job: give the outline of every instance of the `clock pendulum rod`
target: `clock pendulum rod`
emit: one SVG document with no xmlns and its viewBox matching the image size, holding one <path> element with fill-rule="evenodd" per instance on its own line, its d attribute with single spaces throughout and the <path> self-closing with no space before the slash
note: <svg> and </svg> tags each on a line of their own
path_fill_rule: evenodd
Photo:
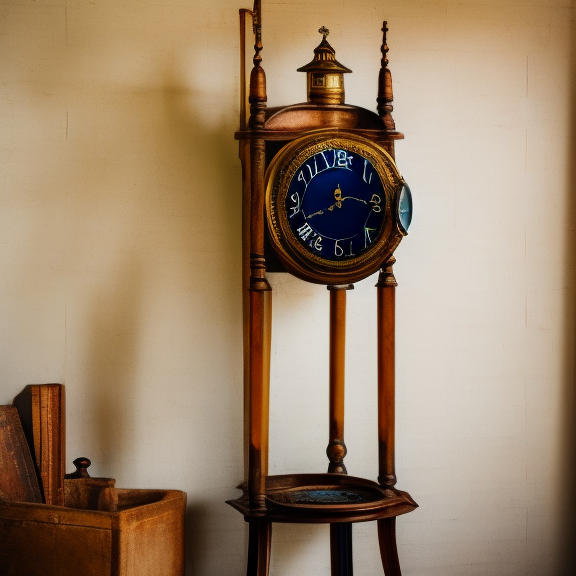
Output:
<svg viewBox="0 0 576 576">
<path fill-rule="evenodd" d="M 378 349 L 378 428 L 379 450 L 379 469 L 378 482 L 384 488 L 392 488 L 396 483 L 394 445 L 395 419 L 395 290 L 397 283 L 393 272 L 394 256 L 390 256 L 380 273 L 377 285 L 377 327 Z M 401 576 L 396 544 L 396 517 L 377 520 L 378 534 L 382 562 L 386 576 Z"/>
</svg>

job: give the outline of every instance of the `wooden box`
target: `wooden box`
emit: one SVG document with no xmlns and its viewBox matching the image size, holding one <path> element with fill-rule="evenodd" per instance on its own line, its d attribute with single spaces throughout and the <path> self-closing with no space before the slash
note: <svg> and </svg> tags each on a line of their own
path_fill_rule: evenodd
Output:
<svg viewBox="0 0 576 576">
<path fill-rule="evenodd" d="M 9 576 L 182 576 L 184 569 L 183 553 L 185 493 L 178 491 L 118 489 L 118 511 L 105 512 L 23 502 L 0 502 L 0 575 Z"/>
<path fill-rule="evenodd" d="M 15 400 L 14 406 L 0 406 L 0 576 L 182 576 L 184 572 L 184 525 L 186 493 L 174 490 L 151 490 L 117 489 L 112 478 L 91 478 L 86 469 L 91 463 L 86 457 L 74 460 L 77 472 L 64 476 L 65 448 L 64 387 L 56 384 L 28 386 Z"/>
</svg>

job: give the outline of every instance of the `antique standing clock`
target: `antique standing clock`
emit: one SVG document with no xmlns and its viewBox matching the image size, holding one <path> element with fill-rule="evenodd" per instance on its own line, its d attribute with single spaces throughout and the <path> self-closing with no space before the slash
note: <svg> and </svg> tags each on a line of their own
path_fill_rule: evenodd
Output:
<svg viewBox="0 0 576 576">
<path fill-rule="evenodd" d="M 417 505 L 407 493 L 396 489 L 394 458 L 394 385 L 395 279 L 392 271 L 394 251 L 411 224 L 412 196 L 394 162 L 394 142 L 404 136 L 396 131 L 392 115 L 392 82 L 387 60 L 386 25 L 384 21 L 381 68 L 378 82 L 377 113 L 344 103 L 344 74 L 352 72 L 336 60 L 334 50 L 327 41 L 328 29 L 320 28 L 323 38 L 310 63 L 298 69 L 307 75 L 308 102 L 277 108 L 266 107 L 266 79 L 261 63 L 261 5 L 257 0 L 253 10 L 241 10 L 241 114 L 238 138 L 243 172 L 243 239 L 245 386 L 245 474 L 242 497 L 229 502 L 249 522 L 248 576 L 268 575 L 272 523 L 330 523 L 332 576 L 352 576 L 352 523 L 377 520 L 381 557 L 386 576 L 400 576 L 396 544 L 395 517 L 413 510 Z M 266 275 L 267 271 L 286 271 L 304 281 L 326 285 L 330 295 L 329 415 L 328 472 L 323 474 L 268 475 L 268 445 L 272 290 Z M 357 282 L 379 271 L 376 289 L 378 356 L 378 482 L 348 475 L 344 462 L 344 369 L 346 292 Z M 255 53 L 247 91 L 245 81 L 245 17 L 252 17 Z"/>
</svg>

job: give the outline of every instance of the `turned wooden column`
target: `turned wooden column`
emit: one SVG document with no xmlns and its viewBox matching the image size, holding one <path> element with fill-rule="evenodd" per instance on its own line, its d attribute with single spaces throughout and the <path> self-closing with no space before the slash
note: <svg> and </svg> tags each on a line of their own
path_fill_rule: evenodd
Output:
<svg viewBox="0 0 576 576">
<path fill-rule="evenodd" d="M 378 483 L 384 487 L 391 487 L 396 484 L 394 447 L 395 421 L 395 288 L 397 284 L 392 269 L 395 259 L 392 255 L 380 273 L 377 285 L 377 326 L 378 348 L 378 421 L 379 466 Z"/>
<path fill-rule="evenodd" d="M 249 538 L 248 549 L 247 576 L 268 576 L 269 572 L 272 527 L 271 522 L 261 518 L 249 520 Z"/>
<path fill-rule="evenodd" d="M 244 391 L 244 486 L 248 486 L 249 464 L 248 460 L 250 441 L 249 421 L 250 405 L 250 389 L 248 384 L 250 380 L 250 332 L 249 328 L 250 308 L 249 292 L 251 271 L 250 266 L 250 233 L 251 199 L 250 139 L 240 139 L 239 144 L 239 154 L 242 170 L 242 297 L 243 319 L 243 347 L 244 369 L 243 375 Z M 253 11 L 240 8 L 240 130 L 248 129 L 247 104 L 248 94 L 246 84 L 246 16 L 253 16 Z"/>
<path fill-rule="evenodd" d="M 378 421 L 379 467 L 378 482 L 383 488 L 392 487 L 396 484 L 395 463 L 395 290 L 397 283 L 393 273 L 393 265 L 396 260 L 392 255 L 380 273 L 377 285 L 377 321 L 378 343 Z M 379 545 L 385 576 L 401 576 L 396 543 L 396 517 L 382 519 L 377 521 Z"/>
<path fill-rule="evenodd" d="M 249 448 L 248 461 L 249 465 L 248 486 L 250 509 L 265 512 L 265 485 L 268 472 L 269 402 L 270 372 L 271 318 L 272 305 L 271 288 L 266 278 L 266 264 L 264 254 L 264 198 L 265 142 L 263 138 L 253 136 L 250 140 L 250 223 L 249 227 L 250 241 L 249 320 L 249 391 L 247 395 L 249 416 Z M 254 13 L 255 45 L 254 65 L 251 71 L 249 93 L 250 113 L 249 128 L 255 132 L 264 128 L 266 105 L 266 80 L 264 71 L 261 66 L 261 58 L 260 53 L 262 49 L 260 11 L 257 1 Z"/>
<path fill-rule="evenodd" d="M 329 459 L 328 473 L 347 473 L 343 460 L 347 452 L 344 440 L 344 415 L 345 393 L 345 343 L 346 321 L 346 290 L 353 289 L 353 285 L 332 285 L 327 287 L 330 293 L 330 343 L 329 366 L 329 443 L 326 451 Z"/>
<path fill-rule="evenodd" d="M 347 290 L 353 289 L 353 285 L 332 285 L 327 287 L 330 292 L 330 323 L 329 334 L 330 338 L 329 363 L 329 441 L 327 452 L 329 460 L 328 473 L 348 474 L 343 460 L 347 452 L 344 437 L 345 375 L 346 295 Z M 331 576 L 352 576 L 352 523 L 332 523 L 330 526 Z"/>
</svg>

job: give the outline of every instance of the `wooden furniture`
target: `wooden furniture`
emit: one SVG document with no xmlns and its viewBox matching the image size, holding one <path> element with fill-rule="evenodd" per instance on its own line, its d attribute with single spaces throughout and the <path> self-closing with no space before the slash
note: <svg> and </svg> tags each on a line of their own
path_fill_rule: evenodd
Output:
<svg viewBox="0 0 576 576">
<path fill-rule="evenodd" d="M 17 409 L 12 406 L 0 406 L 0 500 L 26 501 L 40 503 L 42 500 L 35 469 L 20 422 Z"/>
<path fill-rule="evenodd" d="M 186 493 L 174 490 L 143 490 L 117 489 L 112 478 L 90 478 L 87 469 L 91 462 L 86 457 L 74 460 L 77 469 L 75 473 L 64 476 L 64 387 L 60 385 L 28 386 L 15 400 L 15 406 L 0 406 L 0 478 L 11 480 L 2 483 L 0 497 L 0 575 L 9 576 L 182 576 L 184 572 L 184 518 L 186 503 Z M 30 435 L 30 447 L 25 440 L 20 418 L 26 423 L 24 427 Z"/>
<path fill-rule="evenodd" d="M 314 61 L 299 69 L 307 74 L 308 102 L 279 108 L 267 108 L 266 79 L 261 63 L 262 37 L 261 2 L 256 0 L 253 10 L 241 10 L 241 99 L 239 143 L 243 174 L 243 259 L 245 386 L 245 476 L 242 496 L 228 503 L 241 512 L 249 525 L 248 576 L 266 576 L 269 571 L 272 523 L 330 523 L 332 576 L 352 576 L 352 523 L 376 519 L 383 566 L 386 576 L 400 576 L 395 529 L 397 516 L 414 510 L 417 505 L 408 494 L 395 488 L 394 433 L 395 278 L 393 273 L 394 249 L 406 233 L 411 217 L 411 196 L 394 163 L 394 142 L 404 136 L 396 131 L 392 115 L 392 82 L 387 59 L 386 22 L 383 27 L 382 62 L 378 85 L 378 114 L 344 103 L 343 74 L 351 72 L 334 59 L 334 51 L 327 41 L 328 30 L 322 27 L 323 41 L 316 49 Z M 272 290 L 266 271 L 289 272 L 304 280 L 326 285 L 330 295 L 330 343 L 328 472 L 324 474 L 295 474 L 275 476 L 268 475 L 268 444 Z M 346 297 L 354 282 L 380 270 L 376 291 L 378 354 L 378 482 L 348 475 L 344 462 L 344 365 Z M 327 234 L 317 224 L 319 215 L 350 214 L 352 204 L 365 210 L 358 226 L 346 236 L 347 217 L 327 224 Z M 246 91 L 244 46 L 247 16 L 251 16 L 255 38 L 253 66 Z M 313 180 L 323 199 L 313 208 L 304 206 Z"/>
<path fill-rule="evenodd" d="M 43 501 L 47 504 L 64 505 L 65 445 L 65 401 L 64 386 L 60 384 L 46 384 L 44 385 L 28 385 L 14 400 L 13 405 L 17 408 L 25 435 L 32 452 L 44 498 Z"/>
</svg>

